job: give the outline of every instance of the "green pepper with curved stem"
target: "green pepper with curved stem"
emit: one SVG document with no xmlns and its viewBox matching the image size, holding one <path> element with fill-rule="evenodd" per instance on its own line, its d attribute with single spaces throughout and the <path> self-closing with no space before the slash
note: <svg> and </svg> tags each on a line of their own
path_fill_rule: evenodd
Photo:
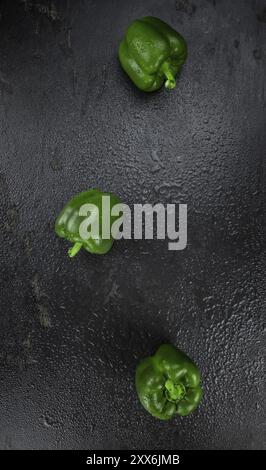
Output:
<svg viewBox="0 0 266 470">
<path fill-rule="evenodd" d="M 183 416 L 187 416 L 197 408 L 202 398 L 202 389 L 200 383 L 200 373 L 198 368 L 187 355 L 180 350 L 169 344 L 165 344 L 160 346 L 155 355 L 145 359 L 137 366 L 136 373 L 136 387 L 138 396 L 141 403 L 148 412 L 153 416 L 162 420 L 167 420 L 177 415 Z"/>
<path fill-rule="evenodd" d="M 112 247 L 114 240 L 111 233 L 111 228 L 113 223 L 121 217 L 119 216 L 112 216 L 111 211 L 114 206 L 121 203 L 118 197 L 110 193 L 105 193 L 96 189 L 92 189 L 87 191 L 80 193 L 74 197 L 64 206 L 57 219 L 55 225 L 55 231 L 58 236 L 70 241 L 73 245 L 68 251 L 69 257 L 74 257 L 79 251 L 82 248 L 93 254 L 106 254 Z M 93 224 L 97 223 L 98 229 L 97 235 L 93 234 L 92 229 L 90 236 L 85 238 L 81 236 L 80 228 L 82 223 L 87 224 L 87 228 L 91 228 Z M 105 218 L 109 220 L 110 234 L 103 238 L 103 222 Z M 105 210 L 103 208 L 103 197 L 108 196 L 109 203 Z M 90 216 L 90 223 L 87 223 L 88 219 Z"/>
<path fill-rule="evenodd" d="M 183 37 L 166 23 L 155 17 L 146 17 L 133 21 L 128 28 L 124 38 L 121 42 L 119 48 L 119 59 L 122 67 L 137 87 L 142 90 L 147 92 L 151 92 L 159 89 L 164 83 L 166 88 L 170 90 L 176 87 L 176 76 L 180 71 L 187 57 L 187 46 Z"/>
</svg>

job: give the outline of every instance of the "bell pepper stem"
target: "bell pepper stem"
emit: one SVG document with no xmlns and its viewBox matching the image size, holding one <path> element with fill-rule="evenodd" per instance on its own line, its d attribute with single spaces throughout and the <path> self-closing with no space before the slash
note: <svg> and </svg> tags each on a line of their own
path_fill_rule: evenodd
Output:
<svg viewBox="0 0 266 470">
<path fill-rule="evenodd" d="M 161 70 L 166 79 L 165 86 L 165 88 L 170 90 L 176 87 L 176 81 L 175 76 L 174 76 L 169 63 L 165 62 L 164 62 L 161 68 Z"/>
<path fill-rule="evenodd" d="M 76 255 L 80 250 L 82 247 L 82 243 L 78 242 L 76 242 L 68 251 L 68 256 L 72 258 L 72 257 L 76 256 Z"/>
<path fill-rule="evenodd" d="M 184 385 L 180 383 L 179 384 L 175 384 L 172 380 L 168 379 L 167 381 L 166 379 L 165 386 L 166 392 L 169 400 L 175 402 L 181 400 L 184 396 L 186 391 Z"/>
</svg>

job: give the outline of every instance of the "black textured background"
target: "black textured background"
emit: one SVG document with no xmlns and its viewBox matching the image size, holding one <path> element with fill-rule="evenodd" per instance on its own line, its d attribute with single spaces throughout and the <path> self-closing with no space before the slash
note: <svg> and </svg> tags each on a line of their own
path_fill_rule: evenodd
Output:
<svg viewBox="0 0 266 470">
<path fill-rule="evenodd" d="M 263 317 L 265 309 L 265 252 L 263 248 L 264 162 L 265 154 L 266 2 L 246 0 L 87 0 L 40 2 L 0 1 L 0 193 L 1 197 L 0 404 L 0 448 L 155 449 L 194 449 L 264 448 L 265 409 L 263 402 Z M 77 192 L 94 186 L 116 193 L 127 203 L 182 202 L 188 204 L 188 248 L 182 252 L 168 252 L 167 242 L 119 241 L 108 255 L 99 257 L 82 252 L 73 261 L 67 258 L 68 243 L 55 237 L 53 227 L 55 218 L 64 203 Z M 174 91 L 144 94 L 135 89 L 120 69 L 117 59 L 118 43 L 130 21 L 144 15 L 155 15 L 168 22 L 185 36 L 189 47 L 189 59 Z M 165 341 L 172 342 L 184 350 L 199 364 L 203 376 L 204 398 L 200 407 L 193 415 L 166 423 L 152 419 L 138 403 L 134 386 L 134 370 L 137 362 Z"/>
</svg>

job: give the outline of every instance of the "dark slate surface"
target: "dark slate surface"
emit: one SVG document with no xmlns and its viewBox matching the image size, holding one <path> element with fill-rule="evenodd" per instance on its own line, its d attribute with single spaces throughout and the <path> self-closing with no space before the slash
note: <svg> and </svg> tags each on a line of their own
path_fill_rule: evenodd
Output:
<svg viewBox="0 0 266 470">
<path fill-rule="evenodd" d="M 1 1 L 0 42 L 0 138 L 1 249 L 0 384 L 0 448 L 155 449 L 193 449 L 263 448 L 265 413 L 263 403 L 263 318 L 265 310 L 265 251 L 263 247 L 263 169 L 266 145 L 265 124 L 266 1 L 236 0 L 164 0 L 105 0 L 37 2 Z M 55 237 L 53 226 L 58 211 L 73 194 L 94 186 L 115 192 L 127 203 L 182 202 L 188 204 L 188 249 L 179 253 L 167 251 L 167 242 L 121 241 L 103 258 L 83 253 L 69 261 L 66 252 L 69 244 Z M 120 69 L 116 55 L 118 43 L 129 21 L 146 14 L 157 16 L 170 23 L 187 38 L 190 54 L 175 91 L 146 95 L 136 90 Z M 204 399 L 199 409 L 192 416 L 165 423 L 153 419 L 138 404 L 134 387 L 134 370 L 137 362 L 165 341 L 173 342 L 189 354 L 199 365 L 203 374 Z"/>
</svg>

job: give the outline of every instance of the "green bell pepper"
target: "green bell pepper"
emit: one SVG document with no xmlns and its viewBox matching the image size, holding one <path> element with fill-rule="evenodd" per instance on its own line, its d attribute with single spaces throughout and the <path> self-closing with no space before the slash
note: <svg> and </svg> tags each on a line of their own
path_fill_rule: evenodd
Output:
<svg viewBox="0 0 266 470">
<path fill-rule="evenodd" d="M 165 344 L 160 346 L 155 355 L 145 359 L 137 366 L 136 373 L 136 387 L 138 396 L 141 403 L 148 412 L 153 416 L 162 420 L 167 420 L 177 415 L 186 416 L 195 410 L 199 404 L 202 397 L 202 391 L 200 383 L 200 374 L 197 366 L 180 350 L 169 344 Z"/>
<path fill-rule="evenodd" d="M 113 206 L 120 203 L 119 197 L 109 193 L 104 193 L 96 189 L 92 189 L 81 193 L 72 198 L 64 207 L 57 218 L 55 225 L 55 231 L 58 236 L 68 240 L 69 241 L 74 244 L 68 251 L 68 255 L 71 257 L 75 256 L 82 247 L 89 252 L 95 254 L 105 254 L 110 250 L 113 244 L 114 240 L 111 234 L 111 229 L 109 238 L 102 238 L 102 232 L 103 220 L 106 215 L 110 218 L 110 226 L 121 216 L 112 216 L 111 213 Z M 93 232 L 88 239 L 81 238 L 80 229 L 81 224 L 90 215 L 92 220 L 97 217 L 98 225 L 98 231 L 97 236 L 93 236 Z M 108 214 L 103 215 L 102 206 L 102 196 L 109 196 L 110 205 Z M 98 214 L 86 211 L 86 204 L 93 204 L 98 210 Z M 80 214 L 81 207 L 84 207 L 86 213 Z"/>
<path fill-rule="evenodd" d="M 176 76 L 179 72 L 187 57 L 187 46 L 185 40 L 180 34 L 158 18 L 152 17 L 143 17 L 145 18 L 133 21 L 128 28 L 126 34 L 119 47 L 119 59 L 122 67 L 137 87 L 143 91 L 150 92 L 157 90 L 162 86 L 164 82 L 167 89 L 173 89 L 176 85 Z"/>
</svg>

